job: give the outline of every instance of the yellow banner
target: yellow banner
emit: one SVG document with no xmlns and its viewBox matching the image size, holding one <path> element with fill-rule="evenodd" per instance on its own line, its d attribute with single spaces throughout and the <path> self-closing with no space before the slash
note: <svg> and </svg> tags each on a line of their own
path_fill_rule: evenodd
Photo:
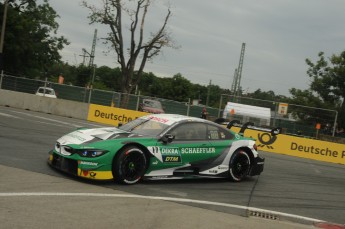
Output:
<svg viewBox="0 0 345 229">
<path fill-rule="evenodd" d="M 275 153 L 288 155 L 322 161 L 336 163 L 345 165 L 345 144 L 342 144 L 311 139 L 300 137 L 281 134 L 274 136 L 273 137 L 270 133 L 247 129 L 244 133 L 244 136 L 249 137 L 256 139 L 256 145 L 258 146 L 258 150 Z M 240 128 L 234 127 L 231 129 L 238 133 L 239 129 Z"/>
<path fill-rule="evenodd" d="M 145 112 L 143 112 L 130 110 L 111 107 L 92 104 L 90 104 L 88 114 L 88 120 L 91 121 L 118 126 L 120 122 L 121 123 L 124 124 L 133 120 L 137 118 L 149 114 Z"/>
</svg>

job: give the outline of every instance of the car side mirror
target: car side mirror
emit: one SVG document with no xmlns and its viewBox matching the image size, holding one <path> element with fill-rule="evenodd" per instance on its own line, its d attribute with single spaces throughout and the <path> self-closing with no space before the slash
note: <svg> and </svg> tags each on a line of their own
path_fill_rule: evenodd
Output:
<svg viewBox="0 0 345 229">
<path fill-rule="evenodd" d="M 171 143 L 175 138 L 175 136 L 170 134 L 165 134 L 167 135 L 162 136 L 160 140 L 164 143 L 167 144 L 167 143 Z"/>
</svg>

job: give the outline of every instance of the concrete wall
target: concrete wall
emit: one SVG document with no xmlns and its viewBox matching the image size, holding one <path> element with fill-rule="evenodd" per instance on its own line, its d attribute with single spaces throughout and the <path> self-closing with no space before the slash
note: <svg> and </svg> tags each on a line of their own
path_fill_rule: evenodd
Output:
<svg viewBox="0 0 345 229">
<path fill-rule="evenodd" d="M 77 118 L 86 120 L 88 116 L 89 104 L 67 100 L 51 98 L 24 93 L 19 92 L 0 89 L 0 106 L 6 106 L 34 111 L 52 114 L 62 116 Z"/>
</svg>

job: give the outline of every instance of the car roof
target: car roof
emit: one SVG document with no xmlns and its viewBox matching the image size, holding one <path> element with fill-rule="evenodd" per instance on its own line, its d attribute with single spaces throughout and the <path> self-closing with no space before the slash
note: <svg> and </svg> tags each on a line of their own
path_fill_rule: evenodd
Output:
<svg viewBox="0 0 345 229">
<path fill-rule="evenodd" d="M 201 122 L 214 123 L 207 120 L 199 118 L 182 115 L 176 114 L 153 114 L 143 117 L 148 119 L 152 119 L 155 121 L 163 123 L 169 125 L 173 125 L 171 124 L 177 123 L 191 121 L 197 121 Z"/>
</svg>

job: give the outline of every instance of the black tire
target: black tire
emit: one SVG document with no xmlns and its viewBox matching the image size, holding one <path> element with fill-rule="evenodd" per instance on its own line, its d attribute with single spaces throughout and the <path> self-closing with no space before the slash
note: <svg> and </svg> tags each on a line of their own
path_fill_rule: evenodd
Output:
<svg viewBox="0 0 345 229">
<path fill-rule="evenodd" d="M 145 155 L 143 151 L 137 147 L 131 146 L 132 147 L 127 147 L 121 150 L 118 154 L 113 163 L 113 174 L 115 181 L 126 184 L 134 184 L 140 181 L 144 174 L 146 169 L 147 160 Z"/>
<path fill-rule="evenodd" d="M 237 182 L 241 181 L 248 176 L 251 167 L 249 154 L 243 150 L 238 150 L 236 151 L 235 151 L 230 160 L 229 165 L 229 169 L 230 179 Z"/>
</svg>

